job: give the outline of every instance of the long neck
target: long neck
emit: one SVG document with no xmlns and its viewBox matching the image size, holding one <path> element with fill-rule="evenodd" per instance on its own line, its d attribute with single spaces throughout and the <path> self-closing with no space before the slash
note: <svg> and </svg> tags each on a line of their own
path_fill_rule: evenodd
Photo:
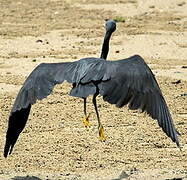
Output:
<svg viewBox="0 0 187 180">
<path fill-rule="evenodd" d="M 108 31 L 107 31 L 105 35 L 102 47 L 102 50 L 100 58 L 107 59 L 107 57 L 109 50 L 109 44 L 110 38 L 112 33 Z"/>
</svg>

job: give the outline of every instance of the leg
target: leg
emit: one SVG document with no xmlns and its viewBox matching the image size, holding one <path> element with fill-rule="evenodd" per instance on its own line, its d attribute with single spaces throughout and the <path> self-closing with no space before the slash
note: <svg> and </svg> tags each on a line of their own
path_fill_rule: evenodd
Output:
<svg viewBox="0 0 187 180">
<path fill-rule="evenodd" d="M 84 116 L 85 116 L 82 120 L 85 127 L 87 127 L 85 128 L 90 127 L 90 122 L 89 121 L 90 113 L 87 117 L 86 106 L 86 98 L 84 98 Z"/>
<path fill-rule="evenodd" d="M 106 140 L 106 138 L 104 134 L 104 129 L 102 124 L 101 123 L 98 111 L 97 106 L 96 100 L 97 94 L 94 94 L 93 97 L 93 102 L 95 109 L 98 121 L 98 125 L 99 135 L 99 140 L 104 141 Z"/>
<path fill-rule="evenodd" d="M 87 116 L 86 107 L 86 98 L 84 98 L 84 115 Z"/>
</svg>

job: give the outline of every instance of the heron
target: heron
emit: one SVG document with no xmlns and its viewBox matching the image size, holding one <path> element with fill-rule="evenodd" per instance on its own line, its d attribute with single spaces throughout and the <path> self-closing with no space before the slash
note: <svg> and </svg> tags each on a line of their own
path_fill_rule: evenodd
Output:
<svg viewBox="0 0 187 180">
<path fill-rule="evenodd" d="M 153 119 L 157 120 L 158 124 L 170 139 L 179 147 L 178 132 L 176 129 L 166 102 L 155 77 L 153 73 L 142 57 L 139 55 L 134 55 L 128 58 L 117 60 L 106 60 L 108 55 L 110 38 L 112 34 L 116 29 L 116 23 L 112 20 L 108 20 L 105 26 L 106 30 L 103 42 L 101 54 L 100 58 L 85 58 L 71 62 L 49 63 L 41 63 L 32 71 L 23 84 L 16 98 L 10 113 L 8 121 L 8 126 L 6 134 L 6 140 L 4 150 L 4 158 L 11 154 L 14 146 L 20 134 L 23 130 L 27 122 L 31 108 L 37 101 L 45 98 L 50 95 L 55 85 L 63 83 L 65 81 L 72 84 L 72 88 L 69 94 L 75 97 L 82 98 L 84 101 L 84 112 L 86 123 L 89 124 L 88 120 L 89 116 L 86 111 L 86 98 L 91 95 L 93 95 L 93 103 L 97 117 L 98 123 L 98 128 L 100 140 L 105 140 L 104 129 L 99 116 L 96 99 L 98 95 L 102 96 L 103 100 L 111 104 L 115 104 L 119 108 L 123 107 L 127 104 L 130 110 L 141 110 L 141 112 L 145 112 Z"/>
<path fill-rule="evenodd" d="M 105 59 L 107 59 L 107 57 L 109 50 L 109 42 L 112 34 L 116 29 L 116 22 L 113 20 L 106 20 L 105 27 L 106 30 L 103 42 L 102 47 L 100 58 Z M 101 141 L 105 141 L 106 139 L 105 135 L 104 134 L 104 129 L 100 121 L 99 114 L 97 109 L 96 98 L 97 94 L 96 93 L 94 97 L 93 95 L 93 102 L 95 109 L 98 121 L 99 137 L 99 138 Z M 91 126 L 90 125 L 89 120 L 90 115 L 91 114 L 87 115 L 86 108 L 86 98 L 82 98 L 84 99 L 84 118 L 82 119 L 83 123 L 86 128 Z"/>
</svg>

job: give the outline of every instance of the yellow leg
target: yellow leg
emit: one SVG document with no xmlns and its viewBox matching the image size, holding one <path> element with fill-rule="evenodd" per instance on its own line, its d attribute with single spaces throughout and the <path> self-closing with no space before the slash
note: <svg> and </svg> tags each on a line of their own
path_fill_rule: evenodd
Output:
<svg viewBox="0 0 187 180">
<path fill-rule="evenodd" d="M 82 121 L 85 127 L 87 128 L 91 126 L 90 122 L 89 121 L 90 113 L 89 115 L 84 117 L 83 119 L 82 117 Z"/>
<path fill-rule="evenodd" d="M 99 128 L 99 140 L 101 141 L 105 141 L 106 139 L 105 135 L 104 134 L 104 129 L 102 125 L 100 125 Z"/>
<path fill-rule="evenodd" d="M 94 100 L 92 100 L 94 105 L 97 117 L 98 123 L 99 136 L 99 140 L 101 141 L 105 141 L 106 139 L 105 135 L 104 134 L 104 129 L 101 123 L 98 111 L 97 107 L 96 98 L 98 94 L 96 94 L 98 93 L 94 94 L 93 99 Z"/>
</svg>

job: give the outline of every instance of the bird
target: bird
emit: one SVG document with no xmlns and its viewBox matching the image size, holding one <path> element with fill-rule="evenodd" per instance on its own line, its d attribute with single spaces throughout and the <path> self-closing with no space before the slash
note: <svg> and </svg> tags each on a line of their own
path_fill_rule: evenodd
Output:
<svg viewBox="0 0 187 180">
<path fill-rule="evenodd" d="M 93 95 L 92 101 L 97 115 L 99 136 L 101 140 L 105 140 L 104 129 L 99 116 L 96 99 L 98 95 L 102 96 L 103 100 L 111 104 L 117 105 L 115 107 L 121 108 L 127 105 L 129 109 L 134 110 L 140 109 L 142 112 L 146 112 L 152 119 L 156 119 L 163 132 L 180 148 L 178 137 L 179 134 L 174 125 L 174 123 L 167 105 L 158 83 L 153 73 L 143 58 L 139 55 L 134 55 L 125 59 L 115 60 L 106 60 L 109 50 L 109 43 L 111 35 L 116 29 L 116 23 L 112 20 L 108 20 L 105 26 L 106 30 L 102 46 L 101 57 L 99 58 L 90 57 L 71 62 L 49 63 L 41 63 L 32 71 L 23 84 L 16 98 L 10 113 L 8 121 L 8 126 L 6 134 L 6 139 L 4 149 L 4 156 L 5 158 L 12 153 L 13 148 L 20 134 L 23 130 L 27 122 L 31 108 L 37 101 L 45 98 L 50 95 L 55 85 L 63 83 L 65 81 L 72 84 L 72 88 L 68 95 L 84 99 L 84 115 L 87 116 L 86 111 L 86 98 L 91 95 Z"/>
<path fill-rule="evenodd" d="M 116 22 L 113 20 L 106 20 L 106 22 L 104 26 L 105 26 L 106 31 L 105 33 L 103 42 L 102 47 L 100 58 L 105 59 L 107 59 L 107 57 L 109 50 L 109 42 L 112 34 L 116 29 Z M 106 139 L 105 135 L 104 134 L 104 129 L 100 121 L 99 114 L 97 109 L 96 100 L 96 96 L 93 96 L 93 100 L 92 100 L 94 105 L 98 121 L 99 137 L 99 138 L 101 141 L 105 141 Z M 87 115 L 86 108 L 86 98 L 82 98 L 84 99 L 84 116 L 83 120 L 82 120 L 85 127 L 90 127 L 90 126 L 89 120 L 90 114 Z"/>
</svg>

